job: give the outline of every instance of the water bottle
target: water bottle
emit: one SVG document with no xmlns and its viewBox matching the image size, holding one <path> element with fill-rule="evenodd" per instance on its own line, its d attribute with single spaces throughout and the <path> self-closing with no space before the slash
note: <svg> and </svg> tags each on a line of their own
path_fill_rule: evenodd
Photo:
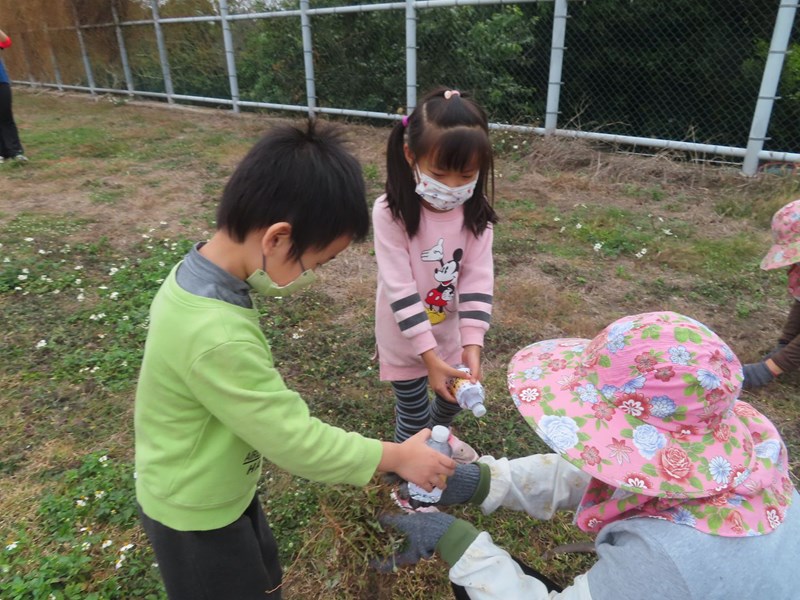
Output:
<svg viewBox="0 0 800 600">
<path fill-rule="evenodd" d="M 427 440 L 426 444 L 434 449 L 447 456 L 450 457 L 452 453 L 448 440 L 450 436 L 450 432 L 448 427 L 440 425 L 433 426 L 431 437 Z M 411 498 L 422 504 L 434 504 L 440 500 L 443 491 L 437 487 L 433 488 L 431 492 L 427 492 L 422 488 L 413 483 L 408 482 L 408 493 Z"/>
<path fill-rule="evenodd" d="M 448 383 L 449 390 L 456 400 L 460 407 L 467 410 L 471 410 L 476 417 L 481 417 L 486 414 L 486 408 L 484 404 L 485 398 L 485 390 L 483 386 L 480 382 L 472 383 L 468 378 L 452 378 Z M 468 374 L 472 371 L 464 364 L 454 367 Z"/>
</svg>

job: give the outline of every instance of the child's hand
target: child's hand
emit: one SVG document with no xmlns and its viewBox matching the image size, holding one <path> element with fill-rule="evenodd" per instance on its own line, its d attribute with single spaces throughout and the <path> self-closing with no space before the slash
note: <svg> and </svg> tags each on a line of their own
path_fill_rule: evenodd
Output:
<svg viewBox="0 0 800 600">
<path fill-rule="evenodd" d="M 473 384 L 480 380 L 482 375 L 481 368 L 481 346 L 477 345 L 467 345 L 463 347 L 462 356 L 462 362 L 471 370 L 471 380 Z"/>
<path fill-rule="evenodd" d="M 465 373 L 449 365 L 438 356 L 434 350 L 429 350 L 421 355 L 428 371 L 428 382 L 430 387 L 442 398 L 451 403 L 456 404 L 456 400 L 447 388 L 448 381 L 453 378 L 465 378 Z"/>
<path fill-rule="evenodd" d="M 454 474 L 456 464 L 452 459 L 429 447 L 426 443 L 431 433 L 431 429 L 424 429 L 400 444 L 384 442 L 384 454 L 378 469 L 396 473 L 404 479 L 414 483 L 430 492 L 435 486 L 445 490 L 446 478 Z"/>
</svg>

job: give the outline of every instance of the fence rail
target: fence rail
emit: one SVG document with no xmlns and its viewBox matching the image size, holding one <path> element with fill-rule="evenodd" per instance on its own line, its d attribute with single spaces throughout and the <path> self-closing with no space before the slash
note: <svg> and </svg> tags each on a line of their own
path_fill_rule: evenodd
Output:
<svg viewBox="0 0 800 600">
<path fill-rule="evenodd" d="M 392 120 L 413 109 L 422 84 L 444 83 L 472 90 L 490 112 L 491 128 L 741 159 L 744 174 L 756 174 L 760 161 L 800 163 L 800 57 L 792 57 L 792 49 L 800 49 L 795 21 L 799 0 L 733 0 L 686 4 L 683 16 L 675 1 L 668 4 L 654 0 L 432 0 L 312 7 L 309 0 L 288 0 L 266 3 L 252 0 L 197 0 L 199 15 L 170 15 L 176 8 L 170 0 L 113 0 L 89 22 L 70 0 L 48 0 L 62 22 L 27 27 L 28 19 L 7 19 L 4 27 L 16 42 L 7 58 L 10 72 L 28 74 L 13 83 L 98 94 L 119 94 L 228 107 L 233 111 L 253 108 Z M 774 130 L 784 149 L 765 149 Z M 694 67 L 692 79 L 683 73 L 700 61 L 705 67 Z M 612 31 L 622 23 L 628 31 Z"/>
</svg>

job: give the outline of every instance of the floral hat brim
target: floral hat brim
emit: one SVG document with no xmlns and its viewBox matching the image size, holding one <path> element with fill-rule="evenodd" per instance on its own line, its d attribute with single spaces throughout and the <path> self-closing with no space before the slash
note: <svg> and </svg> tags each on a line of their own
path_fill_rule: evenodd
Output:
<svg viewBox="0 0 800 600">
<path fill-rule="evenodd" d="M 648 496 L 696 498 L 717 494 L 719 490 L 744 483 L 756 466 L 754 444 L 746 419 L 734 406 L 747 404 L 736 402 L 741 382 L 741 364 L 726 345 L 703 324 L 675 313 L 666 312 L 629 316 L 610 325 L 592 340 L 571 338 L 537 342 L 519 350 L 511 360 L 508 371 L 508 384 L 514 403 L 526 421 L 551 448 L 580 469 L 612 486 Z"/>
<path fill-rule="evenodd" d="M 760 266 L 762 270 L 770 270 L 789 266 L 800 261 L 800 240 L 796 242 L 777 243 L 772 246 L 762 260 Z"/>
<path fill-rule="evenodd" d="M 761 269 L 768 270 L 784 267 L 800 261 L 800 199 L 788 203 L 779 209 L 773 216 L 771 223 L 771 229 L 773 240 L 773 245 L 761 262 Z"/>
</svg>

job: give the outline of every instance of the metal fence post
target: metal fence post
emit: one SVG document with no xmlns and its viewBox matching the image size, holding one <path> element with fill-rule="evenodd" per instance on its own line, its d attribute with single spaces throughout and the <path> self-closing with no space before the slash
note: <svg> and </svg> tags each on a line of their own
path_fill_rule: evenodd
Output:
<svg viewBox="0 0 800 600">
<path fill-rule="evenodd" d="M 63 91 L 63 83 L 60 70 L 55 52 L 53 48 L 52 40 L 49 33 L 49 29 L 46 23 L 44 25 L 44 34 L 48 47 L 56 81 L 56 86 L 59 91 Z"/>
<path fill-rule="evenodd" d="M 219 0 L 219 4 L 223 35 L 223 40 L 224 44 L 232 105 L 232 109 L 234 113 L 239 113 L 239 93 L 238 82 L 233 41 L 230 23 L 228 19 L 228 9 L 227 0 Z"/>
<path fill-rule="evenodd" d="M 752 176 L 757 173 L 759 161 L 759 155 L 764 145 L 774 102 L 778 98 L 776 94 L 786 53 L 798 6 L 798 0 L 780 0 L 776 21 L 763 74 L 743 163 L 742 171 L 745 176 Z"/>
<path fill-rule="evenodd" d="M 112 0 L 111 5 L 112 16 L 115 27 L 116 35 L 127 89 L 130 93 L 131 96 L 133 96 L 134 85 L 129 63 L 126 47 L 117 9 L 117 0 Z"/>
<path fill-rule="evenodd" d="M 167 52 L 162 29 L 159 18 L 158 7 L 158 0 L 151 0 L 151 8 L 154 24 L 159 55 L 167 98 L 169 105 L 174 103 L 173 95 L 174 93 L 172 82 Z"/>
<path fill-rule="evenodd" d="M 545 117 L 545 135 L 551 135 L 556 131 L 559 111 L 560 92 L 562 84 L 563 59 L 565 47 L 566 26 L 568 15 L 568 9 L 567 0 L 555 0 L 549 72 Z"/>
<path fill-rule="evenodd" d="M 315 87 L 312 38 L 310 19 L 307 13 L 310 7 L 309 0 L 300 0 L 302 40 L 304 59 L 308 113 L 309 119 L 314 120 L 316 116 L 317 101 Z"/>
<path fill-rule="evenodd" d="M 416 107 L 417 89 L 417 41 L 415 0 L 406 0 L 406 17 L 405 21 L 406 49 L 406 86 L 407 90 L 406 103 L 406 114 L 410 114 Z"/>
<path fill-rule="evenodd" d="M 86 46 L 77 11 L 75 7 L 74 2 L 70 2 L 73 12 L 78 40 L 84 66 L 88 82 L 90 92 L 92 95 L 96 95 L 94 77 Z"/>
</svg>

